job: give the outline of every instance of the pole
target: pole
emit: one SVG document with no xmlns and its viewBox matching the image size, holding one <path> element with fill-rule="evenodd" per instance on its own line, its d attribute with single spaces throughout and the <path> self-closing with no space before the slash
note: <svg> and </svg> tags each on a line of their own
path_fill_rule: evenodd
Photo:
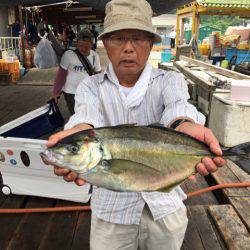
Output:
<svg viewBox="0 0 250 250">
<path fill-rule="evenodd" d="M 18 4 L 19 18 L 20 27 L 21 43 L 22 50 L 23 60 L 23 67 L 25 64 L 25 44 L 23 31 L 24 29 L 22 14 L 22 7 L 21 0 L 19 6 Z"/>
</svg>

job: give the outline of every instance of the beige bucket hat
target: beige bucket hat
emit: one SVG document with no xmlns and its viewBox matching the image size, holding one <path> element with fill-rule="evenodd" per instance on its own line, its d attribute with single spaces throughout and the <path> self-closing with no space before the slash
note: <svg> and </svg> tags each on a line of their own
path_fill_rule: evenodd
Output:
<svg viewBox="0 0 250 250">
<path fill-rule="evenodd" d="M 152 23 L 152 13 L 153 15 L 152 9 L 150 5 L 147 1 L 143 0 L 112 0 L 106 4 L 105 14 L 106 13 L 104 24 L 104 31 L 99 35 L 98 39 L 102 39 L 104 35 L 115 31 L 127 29 L 135 29 L 150 32 L 154 37 L 154 42 L 158 42 L 162 41 L 160 35 L 155 32 Z"/>
</svg>

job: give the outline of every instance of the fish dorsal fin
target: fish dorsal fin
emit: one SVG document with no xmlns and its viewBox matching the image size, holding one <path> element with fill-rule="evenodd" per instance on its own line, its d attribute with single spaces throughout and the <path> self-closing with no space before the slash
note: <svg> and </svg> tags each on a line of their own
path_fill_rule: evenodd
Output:
<svg viewBox="0 0 250 250">
<path fill-rule="evenodd" d="M 137 125 L 137 123 L 132 123 L 134 124 L 120 124 L 113 127 L 117 128 L 121 128 L 128 127 L 132 127 Z"/>
</svg>

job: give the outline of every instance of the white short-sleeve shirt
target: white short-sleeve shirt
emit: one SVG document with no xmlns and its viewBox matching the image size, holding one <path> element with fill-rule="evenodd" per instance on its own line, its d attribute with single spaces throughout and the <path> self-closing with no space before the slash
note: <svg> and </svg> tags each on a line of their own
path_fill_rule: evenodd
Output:
<svg viewBox="0 0 250 250">
<path fill-rule="evenodd" d="M 67 50 L 63 55 L 60 64 L 60 66 L 64 69 L 68 71 L 66 82 L 63 88 L 63 91 L 67 93 L 74 94 L 76 93 L 76 90 L 79 84 L 85 77 L 89 76 L 87 72 L 74 51 L 70 50 Z M 95 71 L 96 72 L 101 71 L 100 60 L 99 56 L 95 51 L 91 50 L 89 56 L 87 56 L 88 59 L 90 63 L 93 67 Z"/>
</svg>

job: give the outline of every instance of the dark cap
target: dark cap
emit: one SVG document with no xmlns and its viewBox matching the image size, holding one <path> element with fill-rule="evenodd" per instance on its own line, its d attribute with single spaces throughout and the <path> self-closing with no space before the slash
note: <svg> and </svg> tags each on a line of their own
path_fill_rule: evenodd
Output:
<svg viewBox="0 0 250 250">
<path fill-rule="evenodd" d="M 86 29 L 82 31 L 77 35 L 77 40 L 91 40 L 91 42 L 94 38 L 94 35 L 93 34 L 90 30 Z"/>
</svg>

